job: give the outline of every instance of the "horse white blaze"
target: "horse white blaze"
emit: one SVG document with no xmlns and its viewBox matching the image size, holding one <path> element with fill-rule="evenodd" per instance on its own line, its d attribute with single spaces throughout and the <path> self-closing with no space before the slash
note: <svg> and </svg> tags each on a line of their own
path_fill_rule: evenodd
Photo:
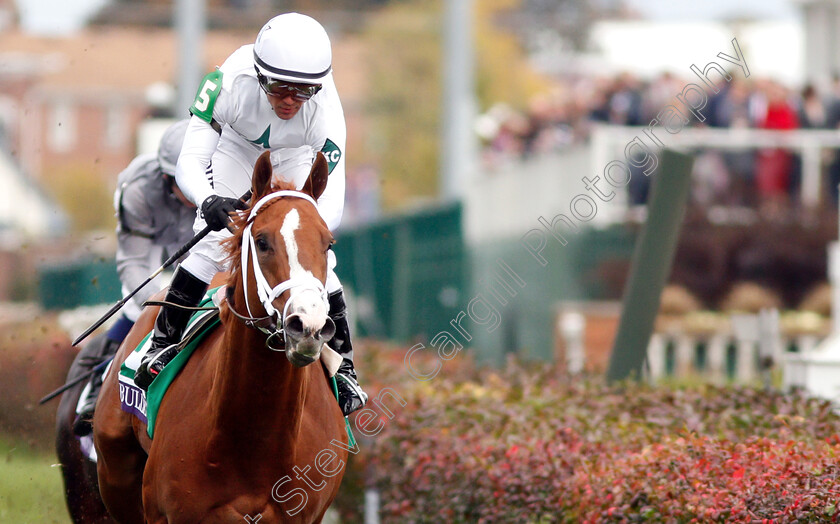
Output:
<svg viewBox="0 0 840 524">
<path fill-rule="evenodd" d="M 290 279 L 294 279 L 307 273 L 312 273 L 304 269 L 300 263 L 298 257 L 298 248 L 294 233 L 300 226 L 300 217 L 297 209 L 292 209 L 286 216 L 281 227 L 280 232 L 283 237 L 289 262 L 290 270 Z"/>
<path fill-rule="evenodd" d="M 324 326 L 327 316 L 326 307 L 318 291 L 310 288 L 304 289 L 299 291 L 293 288 L 291 302 L 287 311 L 289 315 L 296 314 L 300 316 L 304 327 L 310 329 L 313 333 L 318 331 Z M 300 228 L 300 216 L 297 209 L 292 209 L 286 216 L 280 229 L 285 245 L 289 264 L 290 274 L 289 278 L 294 279 L 305 276 L 314 277 L 311 272 L 303 267 L 299 259 L 299 250 L 295 235 L 295 231 Z"/>
</svg>

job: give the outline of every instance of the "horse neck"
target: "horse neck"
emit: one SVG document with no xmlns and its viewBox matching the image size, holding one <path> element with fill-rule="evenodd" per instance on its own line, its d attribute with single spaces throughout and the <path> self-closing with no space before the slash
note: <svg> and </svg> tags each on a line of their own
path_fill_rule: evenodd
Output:
<svg viewBox="0 0 840 524">
<path fill-rule="evenodd" d="M 271 443 L 296 442 L 302 419 L 302 409 L 311 373 L 311 366 L 301 369 L 294 368 L 283 353 L 270 350 L 266 345 L 266 334 L 246 326 L 232 315 L 228 315 L 230 321 L 226 323 L 216 366 L 211 401 L 215 418 L 215 435 L 220 439 L 230 439 L 232 445 L 238 449 L 242 446 L 241 434 L 247 432 L 249 445 L 257 454 L 266 452 L 254 440 L 263 439 L 267 446 Z M 245 297 L 241 281 L 228 283 L 234 286 L 234 303 L 238 313 L 245 313 Z M 251 305 L 255 316 L 264 314 L 262 307 L 258 305 L 259 313 Z M 232 281 L 240 273 L 235 272 Z"/>
</svg>

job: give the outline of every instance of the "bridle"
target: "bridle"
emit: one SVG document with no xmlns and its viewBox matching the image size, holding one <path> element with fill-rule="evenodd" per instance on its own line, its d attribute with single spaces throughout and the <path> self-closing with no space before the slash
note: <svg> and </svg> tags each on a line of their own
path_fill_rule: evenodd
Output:
<svg viewBox="0 0 840 524">
<path fill-rule="evenodd" d="M 241 257 L 242 279 L 247 315 L 238 314 L 234 309 L 232 302 L 232 288 L 228 287 L 227 292 L 228 308 L 234 316 L 241 320 L 246 326 L 257 329 L 268 335 L 265 346 L 276 351 L 284 351 L 285 344 L 284 320 L 294 297 L 305 290 L 313 290 L 319 293 L 325 305 L 329 309 L 326 289 L 321 281 L 310 274 L 301 275 L 284 281 L 273 287 L 269 284 L 260 267 L 254 239 L 251 231 L 254 220 L 260 209 L 269 201 L 283 197 L 303 198 L 317 208 L 317 202 L 307 194 L 291 190 L 281 190 L 266 195 L 255 204 L 250 213 L 242 236 Z M 248 264 L 249 256 L 253 261 L 253 271 L 259 299 L 266 312 L 266 316 L 254 317 L 248 299 Z M 290 291 L 290 295 L 281 313 L 274 307 L 273 301 L 285 291 Z M 278 340 L 283 344 L 275 346 Z"/>
</svg>

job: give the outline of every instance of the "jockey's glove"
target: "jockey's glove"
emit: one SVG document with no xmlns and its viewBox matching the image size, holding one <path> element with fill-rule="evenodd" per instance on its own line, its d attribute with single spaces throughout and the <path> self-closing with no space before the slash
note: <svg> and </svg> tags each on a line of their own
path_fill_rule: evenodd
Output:
<svg viewBox="0 0 840 524">
<path fill-rule="evenodd" d="M 209 227 L 214 231 L 219 231 L 227 227 L 231 219 L 230 215 L 237 210 L 247 209 L 247 205 L 239 200 L 235 198 L 224 197 L 219 195 L 211 195 L 205 199 L 201 205 L 201 210 L 202 216 Z"/>
</svg>

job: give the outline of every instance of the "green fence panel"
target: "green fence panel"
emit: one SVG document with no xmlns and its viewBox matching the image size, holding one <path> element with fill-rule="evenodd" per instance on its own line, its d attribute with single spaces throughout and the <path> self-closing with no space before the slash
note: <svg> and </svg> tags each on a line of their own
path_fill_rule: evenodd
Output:
<svg viewBox="0 0 840 524">
<path fill-rule="evenodd" d="M 460 203 L 455 203 L 382 219 L 374 223 L 340 232 L 335 247 L 338 264 L 336 271 L 344 286 L 348 287 L 356 298 L 357 310 L 352 312 L 360 335 L 381 337 L 403 342 L 426 337 L 441 330 L 459 310 L 466 286 L 465 273 L 466 264 L 461 222 L 462 209 Z"/>
<path fill-rule="evenodd" d="M 620 289 L 607 284 L 607 274 L 629 263 L 633 248 L 635 232 L 621 224 L 602 229 L 588 228 L 568 237 L 568 244 L 564 246 L 555 241 L 549 241 L 542 253 L 548 264 L 542 267 L 523 247 L 519 238 L 502 238 L 470 247 L 470 296 L 481 294 L 496 308 L 502 324 L 492 332 L 485 326 L 472 325 L 473 345 L 477 350 L 476 357 L 484 363 L 503 364 L 506 353 L 515 353 L 526 359 L 550 361 L 553 357 L 554 333 L 558 303 L 562 301 L 615 300 L 620 299 Z M 524 287 L 513 287 L 517 296 L 510 296 L 494 284 L 499 276 L 504 276 L 497 265 L 500 259 L 525 283 Z M 493 289 L 506 299 L 507 303 L 503 304 L 493 298 Z M 469 297 L 464 300 L 464 306 L 469 301 Z"/>
<path fill-rule="evenodd" d="M 81 306 L 117 302 L 121 297 L 121 287 L 117 273 L 115 261 L 111 259 L 85 259 L 74 261 L 41 265 L 38 269 L 38 297 L 40 305 L 45 309 L 52 310 L 70 309 Z"/>
<path fill-rule="evenodd" d="M 461 204 L 452 204 L 382 219 L 374 223 L 339 232 L 335 248 L 338 263 L 336 273 L 355 299 L 351 312 L 359 336 L 375 337 L 406 343 L 420 342 L 429 347 L 432 337 L 444 330 L 454 333 L 451 321 L 467 310 L 471 300 L 480 296 L 496 308 L 502 322 L 494 329 L 465 317 L 460 324 L 473 338 L 466 344 L 476 349 L 479 360 L 489 363 L 503 363 L 505 353 L 515 352 L 526 358 L 547 360 L 552 358 L 553 332 L 557 303 L 562 300 L 618 299 L 621 292 L 608 285 L 604 274 L 612 266 L 629 263 L 636 232 L 621 225 L 603 229 L 583 229 L 570 238 L 567 247 L 552 241 L 543 253 L 550 263 L 542 267 L 523 248 L 519 238 L 504 238 L 468 247 L 463 236 Z M 506 295 L 499 278 L 511 283 L 513 278 L 499 267 L 500 260 L 526 284 L 522 287 L 513 286 L 517 296 Z M 496 295 L 505 299 L 505 305 L 497 300 Z"/>
</svg>

